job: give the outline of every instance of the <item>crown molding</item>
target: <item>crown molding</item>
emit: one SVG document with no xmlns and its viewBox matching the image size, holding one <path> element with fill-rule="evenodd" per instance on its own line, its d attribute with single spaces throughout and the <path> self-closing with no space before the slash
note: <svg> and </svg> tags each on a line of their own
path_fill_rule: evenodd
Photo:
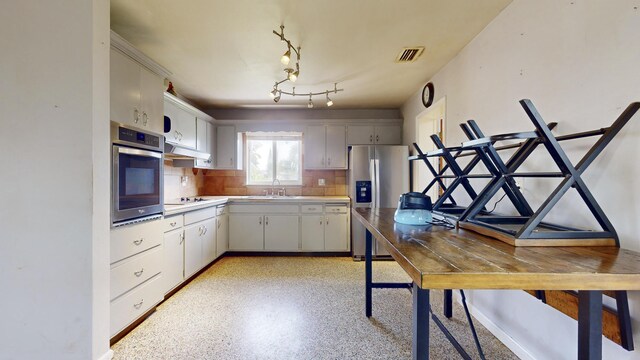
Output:
<svg viewBox="0 0 640 360">
<path fill-rule="evenodd" d="M 153 60 L 136 48 L 130 43 L 112 30 L 111 29 L 110 37 L 111 47 L 119 51 L 128 56 L 152 72 L 163 78 L 169 78 L 172 74 L 169 70 L 164 67 Z"/>
</svg>

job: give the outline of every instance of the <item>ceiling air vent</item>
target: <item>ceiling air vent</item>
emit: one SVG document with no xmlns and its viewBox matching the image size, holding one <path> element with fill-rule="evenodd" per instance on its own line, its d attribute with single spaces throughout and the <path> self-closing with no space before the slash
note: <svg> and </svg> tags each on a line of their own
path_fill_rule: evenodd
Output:
<svg viewBox="0 0 640 360">
<path fill-rule="evenodd" d="M 425 48 L 423 47 L 412 47 L 410 48 L 405 48 L 400 52 L 395 61 L 397 63 L 408 63 L 416 61 L 420 56 L 423 52 Z"/>
</svg>

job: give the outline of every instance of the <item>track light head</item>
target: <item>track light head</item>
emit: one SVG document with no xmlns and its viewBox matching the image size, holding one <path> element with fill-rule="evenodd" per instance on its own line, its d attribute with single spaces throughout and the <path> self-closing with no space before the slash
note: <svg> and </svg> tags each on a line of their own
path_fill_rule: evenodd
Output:
<svg viewBox="0 0 640 360">
<path fill-rule="evenodd" d="M 282 56 L 280 60 L 283 65 L 288 65 L 290 61 L 291 53 L 290 48 L 287 49 L 287 50 Z"/>
<path fill-rule="evenodd" d="M 333 101 L 329 98 L 328 91 L 326 94 L 327 101 L 326 103 L 327 107 L 331 107 L 333 105 Z"/>
<path fill-rule="evenodd" d="M 273 99 L 275 103 L 278 103 L 281 97 L 281 93 L 279 90 L 277 94 Z"/>
<path fill-rule="evenodd" d="M 272 99 L 276 99 L 275 98 L 277 94 L 277 89 L 275 86 L 272 91 L 269 94 L 269 95 Z"/>
<path fill-rule="evenodd" d="M 309 101 L 307 105 L 309 109 L 313 108 L 314 106 L 313 102 L 312 101 L 312 97 L 310 94 L 309 99 Z"/>
</svg>

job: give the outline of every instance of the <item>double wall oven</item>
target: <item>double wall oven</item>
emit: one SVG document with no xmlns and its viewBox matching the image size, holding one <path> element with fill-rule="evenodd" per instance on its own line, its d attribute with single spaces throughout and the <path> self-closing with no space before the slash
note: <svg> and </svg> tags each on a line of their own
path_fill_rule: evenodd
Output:
<svg viewBox="0 0 640 360">
<path fill-rule="evenodd" d="M 136 222 L 160 218 L 163 211 L 163 160 L 164 136 L 159 134 L 144 131 L 118 123 L 112 121 L 111 126 L 112 154 L 112 212 L 111 218 L 113 227 Z"/>
</svg>

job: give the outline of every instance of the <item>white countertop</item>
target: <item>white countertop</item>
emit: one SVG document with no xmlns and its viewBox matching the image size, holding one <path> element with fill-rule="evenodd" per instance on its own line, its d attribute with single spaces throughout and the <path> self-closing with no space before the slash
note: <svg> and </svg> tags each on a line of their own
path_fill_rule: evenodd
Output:
<svg viewBox="0 0 640 360">
<path fill-rule="evenodd" d="M 332 202 L 343 203 L 351 202 L 349 196 L 197 196 L 206 200 L 204 201 L 175 205 L 164 205 L 164 215 L 168 216 L 204 208 L 230 203 L 281 203 L 328 203 Z"/>
</svg>

